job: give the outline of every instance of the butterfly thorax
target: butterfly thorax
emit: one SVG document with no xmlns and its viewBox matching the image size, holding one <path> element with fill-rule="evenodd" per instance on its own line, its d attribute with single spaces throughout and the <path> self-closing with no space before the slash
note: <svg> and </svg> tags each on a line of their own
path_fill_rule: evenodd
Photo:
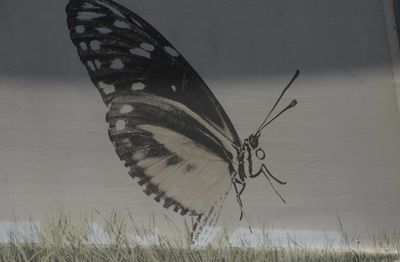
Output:
<svg viewBox="0 0 400 262">
<path fill-rule="evenodd" d="M 265 152 L 259 146 L 258 139 L 258 135 L 251 135 L 245 139 L 241 147 L 239 148 L 237 156 L 238 167 L 237 168 L 237 177 L 241 182 L 245 182 L 248 177 L 252 177 L 256 174 L 253 174 L 253 155 L 255 155 L 258 160 L 263 160 L 265 157 Z"/>
</svg>

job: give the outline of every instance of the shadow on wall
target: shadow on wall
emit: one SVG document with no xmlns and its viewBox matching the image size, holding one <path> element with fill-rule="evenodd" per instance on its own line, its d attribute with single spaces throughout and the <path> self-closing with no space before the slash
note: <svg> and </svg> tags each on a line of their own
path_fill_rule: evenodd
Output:
<svg viewBox="0 0 400 262">
<path fill-rule="evenodd" d="M 351 2 L 344 0 L 324 3 L 314 0 L 301 1 L 257 0 L 250 5 L 237 1 L 217 1 L 205 0 L 200 3 L 193 0 L 183 2 L 178 0 L 161 3 L 157 1 L 136 1 L 120 0 L 119 2 L 136 12 L 161 32 L 179 50 L 201 75 L 207 78 L 221 78 L 284 74 L 290 75 L 298 68 L 310 72 L 322 70 L 376 66 L 390 62 L 389 52 L 387 47 L 385 19 L 382 2 L 356 0 Z M 48 78 L 86 77 L 73 46 L 70 41 L 66 23 L 65 5 L 67 1 L 56 2 L 48 0 L 37 2 L 33 8 L 25 8 L 31 3 L 27 0 L 16 1 L 4 0 L 1 4 L 1 21 L 0 32 L 2 36 L 0 54 L 2 61 L 0 65 L 0 75 Z"/>
</svg>

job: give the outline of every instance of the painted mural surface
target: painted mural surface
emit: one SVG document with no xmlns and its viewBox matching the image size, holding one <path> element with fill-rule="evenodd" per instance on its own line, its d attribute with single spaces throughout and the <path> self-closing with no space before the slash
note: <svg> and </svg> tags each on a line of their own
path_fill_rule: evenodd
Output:
<svg viewBox="0 0 400 262">
<path fill-rule="evenodd" d="M 0 243 L 10 241 L 11 231 L 35 231 L 39 226 L 29 221 L 31 217 L 40 224 L 66 212 L 73 220 L 88 212 L 104 215 L 118 213 L 125 218 L 132 216 L 140 225 L 155 220 L 157 232 L 135 236 L 142 243 L 159 243 L 158 234 L 171 234 L 170 222 L 189 231 L 191 242 L 207 244 L 225 233 L 231 245 L 240 246 L 245 238 L 247 245 L 256 246 L 267 236 L 274 246 L 305 242 L 322 247 L 327 237 L 340 249 L 347 240 L 342 230 L 355 236 L 353 244 L 365 243 L 372 232 L 390 232 L 399 227 L 400 207 L 400 124 L 396 89 L 396 61 L 393 57 L 392 25 L 388 19 L 388 6 L 380 1 L 346 0 L 328 2 L 314 1 L 254 0 L 251 4 L 241 1 L 76 0 L 56 1 L 45 0 L 33 4 L 28 0 L 0 2 L 0 58 Z M 89 238 L 100 243 L 111 243 L 101 219 L 94 219 L 88 226 Z"/>
</svg>

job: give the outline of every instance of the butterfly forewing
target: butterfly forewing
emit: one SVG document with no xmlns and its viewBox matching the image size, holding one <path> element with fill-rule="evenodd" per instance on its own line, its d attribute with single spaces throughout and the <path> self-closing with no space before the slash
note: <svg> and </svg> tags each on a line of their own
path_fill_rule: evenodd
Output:
<svg viewBox="0 0 400 262">
<path fill-rule="evenodd" d="M 180 54 L 159 32 L 137 15 L 124 7 L 110 0 L 71 0 L 67 7 L 68 21 L 71 37 L 78 50 L 81 60 L 86 67 L 93 82 L 99 90 L 105 103 L 109 104 L 114 98 L 139 93 L 151 94 L 174 100 L 187 106 L 216 128 L 235 144 L 240 145 L 238 136 L 231 122 L 221 106 L 204 82 Z"/>
</svg>

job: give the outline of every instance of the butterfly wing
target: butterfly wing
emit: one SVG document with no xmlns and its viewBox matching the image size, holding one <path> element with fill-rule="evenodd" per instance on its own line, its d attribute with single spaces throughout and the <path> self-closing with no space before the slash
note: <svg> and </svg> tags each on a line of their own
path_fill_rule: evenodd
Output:
<svg viewBox="0 0 400 262">
<path fill-rule="evenodd" d="M 175 48 L 153 27 L 133 12 L 110 0 L 71 0 L 67 7 L 68 22 L 71 38 L 77 47 L 81 60 L 87 69 L 92 81 L 99 90 L 105 103 L 109 104 L 114 98 L 139 92 L 152 94 L 174 100 L 185 105 L 215 127 L 235 144 L 241 144 L 238 136 L 230 120 L 222 107 L 204 82 L 191 66 Z"/>
<path fill-rule="evenodd" d="M 189 213 L 193 215 L 199 215 L 203 214 L 218 201 L 222 194 L 228 192 L 231 186 L 231 179 L 229 175 L 230 164 L 227 160 L 228 156 L 224 148 L 229 146 L 229 141 L 222 135 L 215 135 L 216 130 L 192 111 L 180 103 L 165 98 L 144 94 L 131 95 L 112 100 L 110 110 L 107 115 L 107 120 L 109 124 L 109 134 L 119 156 L 130 169 L 130 175 L 134 178 L 138 178 L 138 184 L 145 186 L 144 192 L 159 202 L 163 200 L 164 208 L 174 207 L 174 211 L 179 212 L 183 215 Z"/>
<path fill-rule="evenodd" d="M 67 6 L 68 22 L 71 38 L 77 48 L 81 61 L 86 67 L 92 81 L 100 92 L 104 101 L 110 107 L 106 118 L 109 125 L 109 134 L 119 156 L 130 169 L 130 175 L 138 179 L 138 183 L 145 187 L 145 193 L 154 196 L 155 200 L 164 201 L 163 206 L 167 208 L 173 206 L 175 211 L 183 215 L 189 212 L 194 215 L 205 214 L 231 187 L 230 173 L 232 169 L 230 162 L 240 141 L 232 124 L 223 109 L 204 82 L 173 46 L 150 25 L 134 13 L 110 0 L 71 0 Z"/>
</svg>

